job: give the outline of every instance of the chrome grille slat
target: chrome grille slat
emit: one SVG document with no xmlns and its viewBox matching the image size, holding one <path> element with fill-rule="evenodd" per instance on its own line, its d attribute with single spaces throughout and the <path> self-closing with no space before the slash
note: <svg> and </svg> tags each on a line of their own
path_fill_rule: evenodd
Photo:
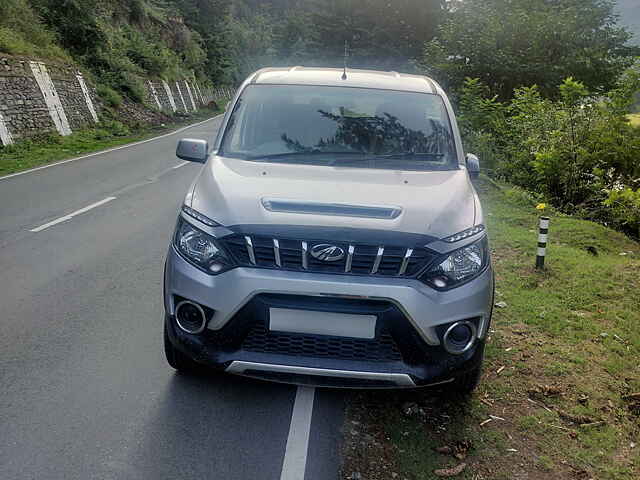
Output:
<svg viewBox="0 0 640 480">
<path fill-rule="evenodd" d="M 381 263 L 384 252 L 384 247 L 380 246 L 378 249 L 374 263 L 373 268 L 372 266 L 371 274 L 375 274 L 377 273 Z"/>
<path fill-rule="evenodd" d="M 355 249 L 354 245 L 349 245 L 346 263 L 345 266 L 345 273 L 349 273 L 351 270 L 353 261 L 353 257 Z"/>
<path fill-rule="evenodd" d="M 280 254 L 280 249 L 279 242 L 277 239 L 273 239 L 273 246 L 275 261 L 276 265 L 281 268 L 282 264 Z"/>
<path fill-rule="evenodd" d="M 253 265 L 256 265 L 256 259 L 252 240 L 250 236 L 244 236 L 246 244 L 247 252 L 249 256 L 250 260 Z"/>
<path fill-rule="evenodd" d="M 303 241 L 301 242 L 302 248 L 302 268 L 306 270 L 308 269 L 308 256 L 307 258 L 308 250 L 308 246 L 307 242 Z"/>
<path fill-rule="evenodd" d="M 405 254 L 401 264 L 400 270 L 398 271 L 398 275 L 401 276 L 405 274 L 410 259 L 413 253 L 413 249 L 409 248 L 408 247 Z"/>
</svg>

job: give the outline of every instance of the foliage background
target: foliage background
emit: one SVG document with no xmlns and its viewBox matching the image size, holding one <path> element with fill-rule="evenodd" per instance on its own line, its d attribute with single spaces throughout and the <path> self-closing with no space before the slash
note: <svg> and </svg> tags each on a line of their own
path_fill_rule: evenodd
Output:
<svg viewBox="0 0 640 480">
<path fill-rule="evenodd" d="M 640 50 L 626 25 L 640 31 L 640 4 L 635 0 L 323 0 L 4 0 L 0 1 L 0 52 L 77 62 L 98 84 L 98 92 L 108 106 L 117 107 L 125 98 L 142 102 L 145 78 L 194 78 L 203 83 L 237 85 L 251 72 L 264 66 L 302 65 L 311 66 L 342 66 L 345 41 L 348 45 L 348 66 L 430 74 L 443 84 L 457 105 L 467 150 L 479 154 L 488 172 L 522 187 L 566 212 L 609 224 L 640 238 L 640 133 L 629 121 L 628 114 L 638 110 L 640 84 L 635 66 Z"/>
<path fill-rule="evenodd" d="M 626 24 L 640 24 L 640 10 L 634 0 L 620 0 L 617 11 L 612 0 L 380 0 L 3 0 L 0 4 L 0 52 L 76 61 L 98 76 L 103 84 L 134 98 L 139 97 L 139 80 L 143 75 L 164 77 L 168 80 L 187 75 L 221 84 L 236 84 L 257 68 L 276 65 L 342 66 L 345 40 L 349 45 L 349 66 L 430 73 L 452 90 L 459 89 L 465 77 L 479 77 L 504 99 L 517 87 L 537 84 L 548 96 L 563 79 L 572 76 L 596 92 L 610 89 L 619 75 L 630 66 L 636 51 L 629 47 L 630 34 L 619 26 L 616 12 L 623 12 Z"/>
</svg>

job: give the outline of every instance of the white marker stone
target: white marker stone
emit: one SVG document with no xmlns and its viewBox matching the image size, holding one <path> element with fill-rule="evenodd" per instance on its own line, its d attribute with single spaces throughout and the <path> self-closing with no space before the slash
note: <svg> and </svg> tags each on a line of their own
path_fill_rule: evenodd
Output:
<svg viewBox="0 0 640 480">
<path fill-rule="evenodd" d="M 199 84 L 196 84 L 198 91 L 202 104 L 206 106 L 207 103 L 200 87 Z"/>
<path fill-rule="evenodd" d="M 204 103 L 200 89 L 198 83 L 194 81 L 193 86 L 194 92 L 196 97 L 198 101 L 201 105 L 204 105 Z"/>
<path fill-rule="evenodd" d="M 176 103 L 171 90 L 169 86 L 166 81 L 162 80 L 162 83 L 169 100 L 171 108 L 174 113 L 177 111 Z"/>
<path fill-rule="evenodd" d="M 185 80 L 185 84 L 187 89 L 187 92 L 189 96 L 191 104 L 192 104 L 193 109 L 194 113 L 197 109 L 191 89 L 189 84 L 188 81 Z"/>
<path fill-rule="evenodd" d="M 70 127 L 60 99 L 46 67 L 43 63 L 31 61 L 30 66 L 34 76 L 43 96 L 51 117 L 60 135 L 65 136 L 70 135 L 72 132 Z"/>
<path fill-rule="evenodd" d="M 176 87 L 179 95 L 185 112 L 188 112 L 188 110 L 181 90 L 179 84 L 179 82 L 176 82 Z"/>
<path fill-rule="evenodd" d="M 4 118 L 0 112 L 0 141 L 4 146 L 8 145 L 13 144 L 13 138 L 5 122 Z"/>
<path fill-rule="evenodd" d="M 152 81 L 148 81 L 149 90 L 151 94 L 154 99 L 159 110 L 162 110 L 162 106 L 158 97 L 156 89 Z"/>
<path fill-rule="evenodd" d="M 95 109 L 87 87 L 82 74 L 77 74 L 76 77 L 78 81 L 84 96 L 87 107 L 95 123 L 99 122 L 98 116 Z"/>
</svg>

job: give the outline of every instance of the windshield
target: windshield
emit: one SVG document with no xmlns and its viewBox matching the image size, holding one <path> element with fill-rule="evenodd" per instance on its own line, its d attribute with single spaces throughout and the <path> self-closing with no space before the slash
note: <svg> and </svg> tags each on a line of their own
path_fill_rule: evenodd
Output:
<svg viewBox="0 0 640 480">
<path fill-rule="evenodd" d="M 397 167 L 398 162 L 409 162 L 422 168 L 448 169 L 457 167 L 453 138 L 445 105 L 439 95 L 359 88 L 297 85 L 250 85 L 244 90 L 230 118 L 221 146 L 221 155 L 244 159 L 329 164 L 335 165 L 372 162 L 379 168 Z"/>
</svg>

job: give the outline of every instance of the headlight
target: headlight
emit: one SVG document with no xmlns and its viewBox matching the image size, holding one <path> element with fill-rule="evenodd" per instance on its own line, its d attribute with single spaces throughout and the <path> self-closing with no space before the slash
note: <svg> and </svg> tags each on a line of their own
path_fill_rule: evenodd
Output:
<svg viewBox="0 0 640 480">
<path fill-rule="evenodd" d="M 488 244 L 486 236 L 480 240 L 449 254 L 446 258 L 442 259 L 439 264 L 433 267 L 424 274 L 421 278 L 424 282 L 437 289 L 442 290 L 446 290 L 460 285 L 476 277 L 484 270 L 488 263 Z"/>
<path fill-rule="evenodd" d="M 174 246 L 185 259 L 194 265 L 210 274 L 218 274 L 232 267 L 233 263 L 221 247 L 219 247 L 213 237 L 199 230 L 180 217 L 174 238 Z"/>
</svg>

